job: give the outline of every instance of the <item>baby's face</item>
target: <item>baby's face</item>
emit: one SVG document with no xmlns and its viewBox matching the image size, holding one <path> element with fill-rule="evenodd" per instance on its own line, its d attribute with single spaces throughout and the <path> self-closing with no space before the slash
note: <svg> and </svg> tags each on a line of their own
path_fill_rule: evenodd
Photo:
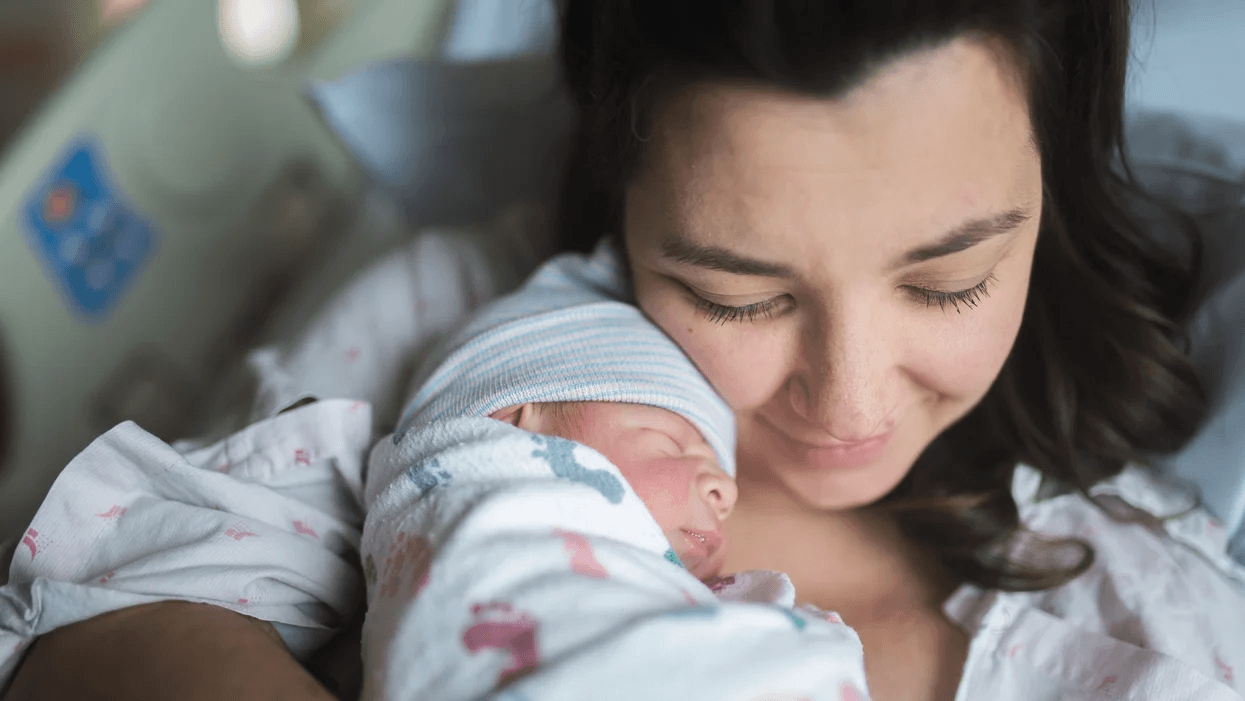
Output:
<svg viewBox="0 0 1245 701">
<path fill-rule="evenodd" d="M 538 403 L 500 410 L 492 415 L 534 433 L 558 436 L 587 445 L 601 453 L 617 467 L 649 509 L 688 571 L 702 580 L 717 575 L 726 554 L 720 522 L 731 512 L 737 494 L 734 481 L 719 468 L 713 451 L 693 425 L 677 413 L 646 405 L 599 402 Z"/>
</svg>

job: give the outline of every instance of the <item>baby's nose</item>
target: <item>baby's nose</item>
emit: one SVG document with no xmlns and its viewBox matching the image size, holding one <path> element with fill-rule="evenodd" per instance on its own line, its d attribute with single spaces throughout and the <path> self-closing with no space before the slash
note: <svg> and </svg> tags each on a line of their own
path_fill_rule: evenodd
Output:
<svg viewBox="0 0 1245 701">
<path fill-rule="evenodd" d="M 699 496 L 704 503 L 709 506 L 719 520 L 725 519 L 730 513 L 738 496 L 735 481 L 713 464 L 708 467 L 698 475 L 695 486 Z"/>
</svg>

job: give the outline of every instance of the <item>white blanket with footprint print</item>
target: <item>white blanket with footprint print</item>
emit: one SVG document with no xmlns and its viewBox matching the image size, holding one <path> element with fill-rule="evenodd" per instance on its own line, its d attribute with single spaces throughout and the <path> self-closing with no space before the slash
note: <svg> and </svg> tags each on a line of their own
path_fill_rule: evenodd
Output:
<svg viewBox="0 0 1245 701">
<path fill-rule="evenodd" d="M 514 701 L 673 699 L 727 701 L 794 700 L 857 701 L 866 698 L 862 648 L 857 634 L 831 613 L 791 605 L 794 593 L 785 577 L 776 573 L 743 573 L 715 592 L 682 569 L 661 530 L 616 468 L 594 449 L 559 438 L 532 434 L 491 418 L 468 418 L 439 422 L 379 442 L 369 460 L 362 548 L 369 605 L 363 640 L 365 668 L 364 699 L 502 699 Z"/>
</svg>

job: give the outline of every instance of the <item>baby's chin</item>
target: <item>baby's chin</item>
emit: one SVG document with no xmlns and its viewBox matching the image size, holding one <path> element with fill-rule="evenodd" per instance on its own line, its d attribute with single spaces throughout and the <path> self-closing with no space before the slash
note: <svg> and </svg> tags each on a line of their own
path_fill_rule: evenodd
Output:
<svg viewBox="0 0 1245 701">
<path fill-rule="evenodd" d="M 677 530 L 667 535 L 680 562 L 687 571 L 701 581 L 717 577 L 721 572 L 725 557 L 724 548 L 705 553 L 694 548 L 683 547 L 680 539 L 682 532 Z"/>
<path fill-rule="evenodd" d="M 680 561 L 688 572 L 699 580 L 703 581 L 715 578 L 721 569 L 721 565 L 716 565 L 708 560 L 702 561 L 698 561 L 697 556 L 691 553 L 678 553 Z"/>
<path fill-rule="evenodd" d="M 713 564 L 709 566 L 697 568 L 688 571 L 699 580 L 703 582 L 708 582 L 719 578 L 722 572 L 722 566 L 719 564 Z"/>
</svg>

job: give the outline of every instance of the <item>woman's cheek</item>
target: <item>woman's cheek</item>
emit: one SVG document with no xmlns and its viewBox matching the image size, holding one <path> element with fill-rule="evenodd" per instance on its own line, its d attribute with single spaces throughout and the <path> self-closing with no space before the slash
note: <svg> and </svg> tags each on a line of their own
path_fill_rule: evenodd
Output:
<svg viewBox="0 0 1245 701">
<path fill-rule="evenodd" d="M 1025 288 L 1010 280 L 1008 285 L 996 290 L 980 307 L 957 314 L 953 312 L 944 314 L 923 312 L 922 317 L 911 318 L 905 326 L 909 329 L 907 371 L 919 384 L 945 398 L 975 403 L 989 390 L 1010 353 L 1018 332 L 1025 305 Z"/>
<path fill-rule="evenodd" d="M 785 334 L 767 320 L 749 321 L 713 322 L 697 312 L 693 304 L 675 292 L 638 299 L 640 306 L 686 353 L 733 410 L 746 411 L 760 406 L 768 401 L 782 384 L 786 375 L 787 358 Z"/>
</svg>

